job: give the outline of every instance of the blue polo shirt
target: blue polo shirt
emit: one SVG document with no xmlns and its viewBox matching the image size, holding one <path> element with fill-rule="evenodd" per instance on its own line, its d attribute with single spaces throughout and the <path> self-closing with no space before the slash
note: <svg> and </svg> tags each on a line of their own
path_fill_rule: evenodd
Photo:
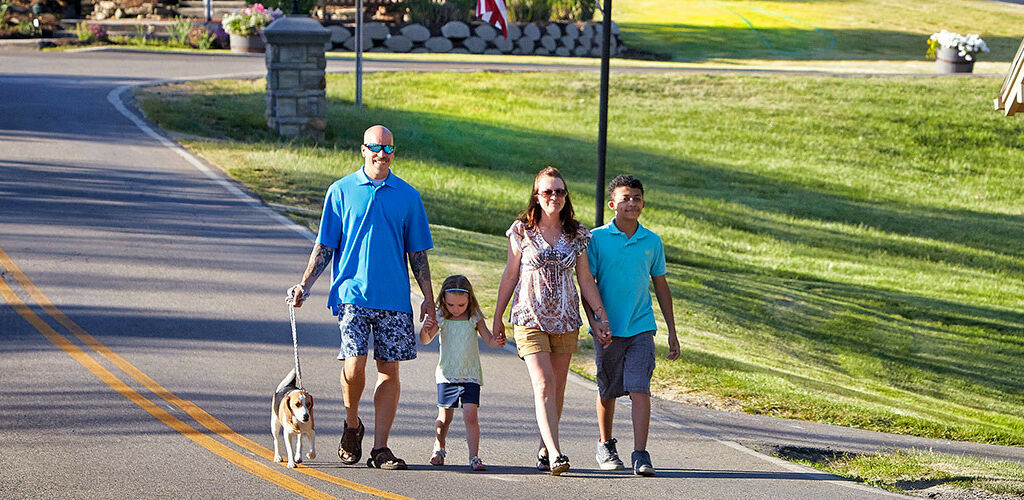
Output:
<svg viewBox="0 0 1024 500">
<path fill-rule="evenodd" d="M 616 227 L 613 221 L 591 231 L 592 237 L 587 248 L 589 267 L 596 281 L 610 324 L 613 337 L 629 337 L 656 329 L 650 289 L 650 278 L 666 275 L 666 264 L 662 241 L 658 235 L 640 225 L 630 238 Z"/>
<path fill-rule="evenodd" d="M 335 249 L 332 264 L 332 282 L 327 305 L 337 314 L 340 304 L 351 304 L 374 309 L 411 313 L 409 278 L 406 254 L 432 248 L 432 240 L 423 203 L 417 190 L 392 173 L 377 187 L 361 168 L 355 172 L 333 183 L 326 194 L 317 243 Z"/>
</svg>

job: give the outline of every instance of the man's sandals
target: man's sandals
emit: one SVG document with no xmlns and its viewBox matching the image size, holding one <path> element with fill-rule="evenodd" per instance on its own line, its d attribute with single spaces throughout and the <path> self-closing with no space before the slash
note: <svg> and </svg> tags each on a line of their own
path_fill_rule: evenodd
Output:
<svg viewBox="0 0 1024 500">
<path fill-rule="evenodd" d="M 389 470 L 406 470 L 407 466 L 405 461 L 395 457 L 391 450 L 387 447 L 384 447 L 371 450 L 370 457 L 367 461 L 368 468 L 377 468 Z"/>
<path fill-rule="evenodd" d="M 365 430 L 364 426 L 360 418 L 358 428 L 352 428 L 347 425 L 347 420 L 344 424 L 343 435 L 339 445 L 338 454 L 342 463 L 346 465 L 354 465 L 360 461 L 362 452 L 361 445 Z"/>
</svg>

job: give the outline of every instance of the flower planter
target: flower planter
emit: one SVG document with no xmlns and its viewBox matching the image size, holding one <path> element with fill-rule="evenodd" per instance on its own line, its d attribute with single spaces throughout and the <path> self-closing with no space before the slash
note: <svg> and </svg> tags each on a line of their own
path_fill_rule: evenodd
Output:
<svg viewBox="0 0 1024 500">
<path fill-rule="evenodd" d="M 260 35 L 242 35 L 230 34 L 230 49 L 232 52 L 249 53 L 261 53 L 265 52 L 265 43 Z"/>
<path fill-rule="evenodd" d="M 967 61 L 965 57 L 958 55 L 958 49 L 943 47 L 936 50 L 936 71 L 940 74 L 965 73 L 973 73 L 974 59 Z"/>
</svg>

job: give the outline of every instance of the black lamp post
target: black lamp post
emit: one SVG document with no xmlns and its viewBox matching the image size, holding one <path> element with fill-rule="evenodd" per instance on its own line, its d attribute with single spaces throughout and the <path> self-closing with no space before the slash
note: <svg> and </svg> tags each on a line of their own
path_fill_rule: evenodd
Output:
<svg viewBox="0 0 1024 500">
<path fill-rule="evenodd" d="M 602 39 L 603 37 L 602 52 L 600 90 L 598 153 L 597 178 L 595 200 L 595 228 L 603 225 L 605 171 L 606 165 L 608 110 L 608 103 L 609 87 L 611 26 L 612 0 L 604 0 Z"/>
</svg>

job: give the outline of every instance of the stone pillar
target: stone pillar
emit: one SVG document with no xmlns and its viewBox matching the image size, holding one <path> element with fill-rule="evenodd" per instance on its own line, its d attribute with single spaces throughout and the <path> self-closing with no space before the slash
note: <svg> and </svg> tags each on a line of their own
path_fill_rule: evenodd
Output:
<svg viewBox="0 0 1024 500">
<path fill-rule="evenodd" d="M 268 127 L 285 136 L 307 136 L 323 141 L 326 127 L 327 111 L 325 71 L 326 63 L 324 51 L 325 43 L 330 39 L 330 32 L 310 17 L 287 15 L 276 20 L 263 30 L 262 35 L 266 43 L 267 86 L 266 91 L 266 117 Z"/>
</svg>

